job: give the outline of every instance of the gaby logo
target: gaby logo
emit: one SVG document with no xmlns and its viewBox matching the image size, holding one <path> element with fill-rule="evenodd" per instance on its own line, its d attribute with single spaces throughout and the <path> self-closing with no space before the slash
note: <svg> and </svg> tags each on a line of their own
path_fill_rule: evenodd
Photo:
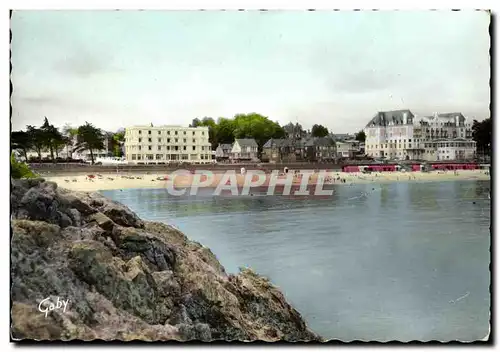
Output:
<svg viewBox="0 0 500 352">
<path fill-rule="evenodd" d="M 39 303 L 38 309 L 40 312 L 45 313 L 45 317 L 47 317 L 49 312 L 58 309 L 63 309 L 63 312 L 65 312 L 68 304 L 70 299 L 64 300 L 57 297 L 56 305 L 50 301 L 51 297 L 48 297 L 44 299 Z"/>
</svg>

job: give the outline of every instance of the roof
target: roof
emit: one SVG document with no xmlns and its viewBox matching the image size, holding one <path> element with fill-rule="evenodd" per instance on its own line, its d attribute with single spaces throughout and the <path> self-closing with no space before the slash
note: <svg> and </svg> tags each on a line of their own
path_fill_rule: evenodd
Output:
<svg viewBox="0 0 500 352">
<path fill-rule="evenodd" d="M 242 147 L 246 146 L 247 147 L 259 147 L 254 139 L 250 139 L 246 138 L 244 139 L 235 139 L 235 143 L 236 142 Z"/>
<path fill-rule="evenodd" d="M 370 120 L 366 127 L 369 127 L 373 125 L 378 126 L 387 126 L 391 121 L 395 124 L 404 124 L 404 114 L 407 114 L 407 118 L 413 118 L 414 114 L 408 109 L 403 110 L 399 110 L 379 112 Z"/>
<path fill-rule="evenodd" d="M 290 147 L 301 148 L 305 145 L 303 140 L 295 140 L 287 138 L 285 139 L 275 139 L 271 138 L 264 144 L 263 148 L 271 148 L 276 147 L 274 148 L 283 147 Z"/>
<path fill-rule="evenodd" d="M 219 144 L 218 147 L 219 149 L 219 147 L 224 150 L 231 149 L 232 149 L 232 144 Z"/>
<path fill-rule="evenodd" d="M 305 146 L 307 147 L 320 146 L 334 146 L 335 144 L 334 140 L 330 137 L 312 137 L 305 142 Z"/>
<path fill-rule="evenodd" d="M 462 113 L 458 112 L 454 112 L 450 113 L 440 113 L 439 112 L 438 117 L 449 118 L 455 118 L 455 116 L 459 116 L 459 117 L 463 116 Z"/>
</svg>

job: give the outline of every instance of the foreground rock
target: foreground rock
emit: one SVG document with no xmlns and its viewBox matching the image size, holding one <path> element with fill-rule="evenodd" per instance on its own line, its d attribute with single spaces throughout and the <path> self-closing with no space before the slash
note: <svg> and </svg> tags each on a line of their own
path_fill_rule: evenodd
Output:
<svg viewBox="0 0 500 352">
<path fill-rule="evenodd" d="M 221 340 L 308 341 L 320 339 L 307 328 L 299 313 L 287 303 L 282 293 L 267 280 L 247 269 L 236 275 L 227 274 L 210 250 L 188 239 L 181 232 L 165 224 L 143 221 L 127 208 L 100 195 L 70 192 L 42 179 L 30 180 L 11 180 L 11 215 L 12 337 L 18 339 L 27 338 L 41 340 L 53 339 L 156 340 Z M 39 303 L 47 298 L 56 305 L 57 300 L 70 300 L 66 309 L 54 309 L 46 314 L 39 310 Z"/>
</svg>

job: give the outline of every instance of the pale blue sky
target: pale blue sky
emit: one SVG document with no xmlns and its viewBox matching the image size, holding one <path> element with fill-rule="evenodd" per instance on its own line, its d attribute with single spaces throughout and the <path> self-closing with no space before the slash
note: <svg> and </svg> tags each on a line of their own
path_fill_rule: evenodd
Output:
<svg viewBox="0 0 500 352">
<path fill-rule="evenodd" d="M 419 115 L 435 112 L 458 111 L 481 120 L 489 115 L 489 15 L 484 12 L 421 11 L 417 12 L 291 11 L 247 12 L 221 11 L 18 11 L 12 15 L 12 33 L 13 129 L 19 129 L 28 124 L 40 125 L 45 115 L 58 126 L 68 123 L 76 126 L 87 121 L 107 130 L 138 124 L 189 124 L 194 117 L 231 117 L 237 113 L 258 112 L 282 123 L 297 121 L 307 128 L 318 122 L 336 133 L 355 132 L 362 128 L 377 111 L 408 108 Z"/>
</svg>

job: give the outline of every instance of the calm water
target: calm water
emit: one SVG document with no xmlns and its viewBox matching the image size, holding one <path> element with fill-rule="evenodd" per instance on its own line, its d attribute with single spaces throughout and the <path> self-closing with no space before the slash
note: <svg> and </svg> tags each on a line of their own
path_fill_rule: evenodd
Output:
<svg viewBox="0 0 500 352">
<path fill-rule="evenodd" d="M 336 185 L 334 195 L 326 199 L 291 199 L 280 196 L 212 197 L 209 192 L 192 197 L 172 197 L 164 190 L 142 190 L 102 191 L 104 195 L 127 205 L 143 218 L 173 224 L 193 239 L 211 248 L 228 272 L 236 272 L 240 266 L 249 266 L 269 278 L 282 289 L 288 299 L 301 313 L 313 330 L 325 337 L 344 340 L 402 340 L 456 340 L 469 341 L 486 337 L 489 325 L 490 201 L 488 197 L 489 181 L 458 181 L 438 183 L 398 183 L 379 185 Z"/>
</svg>

